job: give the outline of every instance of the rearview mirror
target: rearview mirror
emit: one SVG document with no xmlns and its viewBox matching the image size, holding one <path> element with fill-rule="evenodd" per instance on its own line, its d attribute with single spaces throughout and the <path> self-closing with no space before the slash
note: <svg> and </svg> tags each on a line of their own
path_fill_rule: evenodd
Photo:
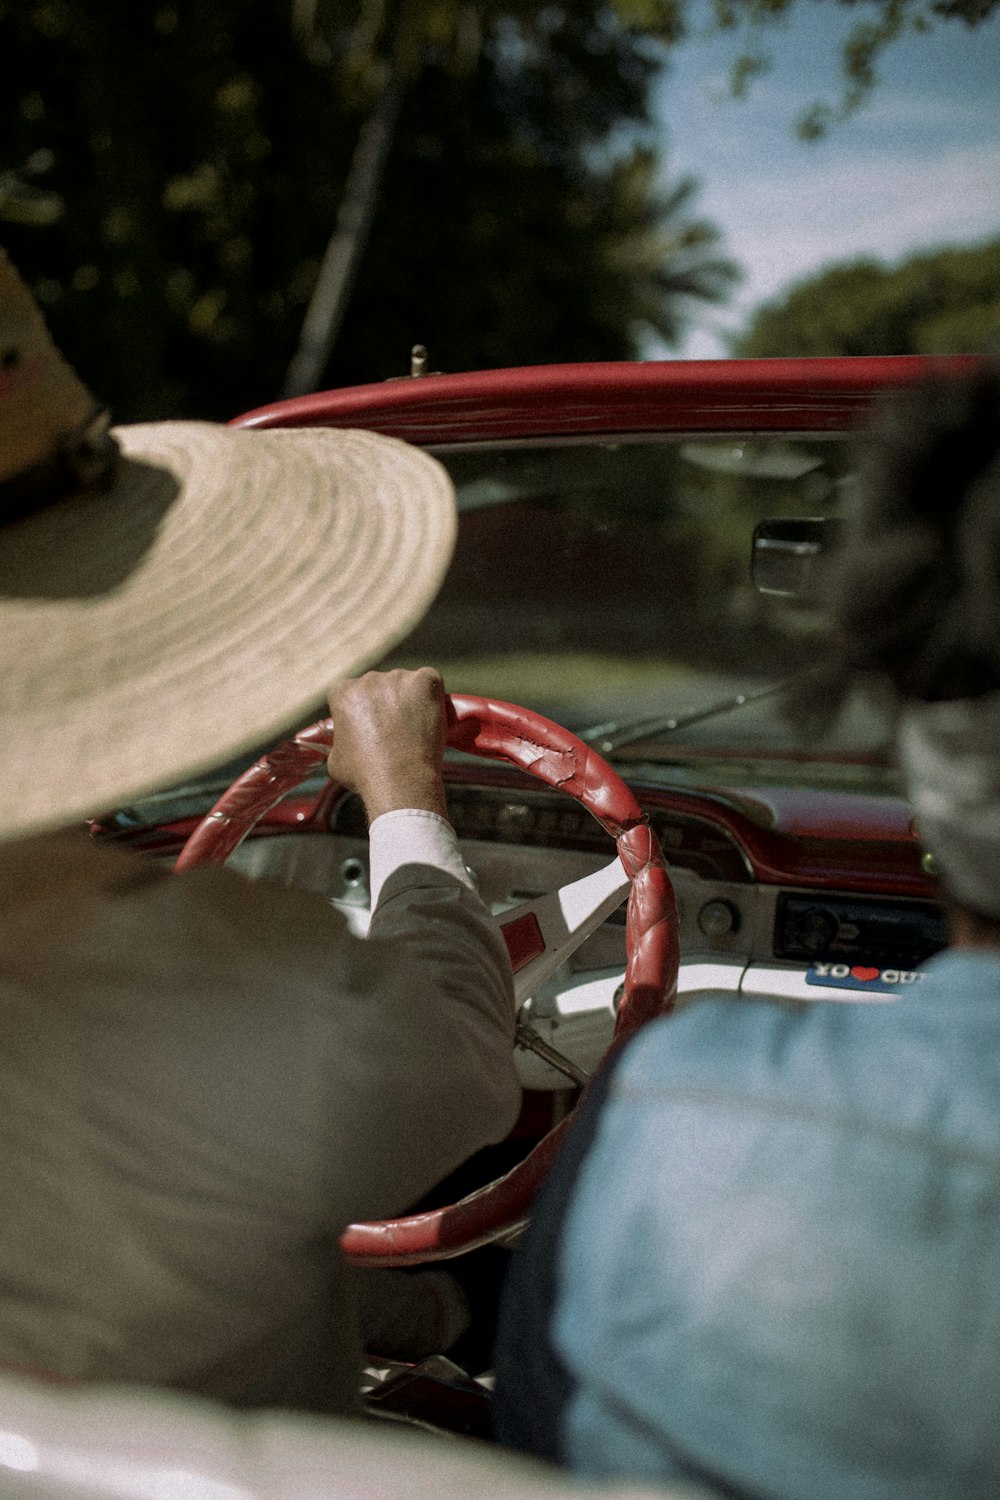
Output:
<svg viewBox="0 0 1000 1500">
<path fill-rule="evenodd" d="M 835 546 L 841 530 L 841 522 L 835 518 L 769 518 L 759 522 L 753 533 L 751 567 L 751 580 L 759 593 L 807 600 L 815 596 L 817 576 L 817 560 Z"/>
</svg>

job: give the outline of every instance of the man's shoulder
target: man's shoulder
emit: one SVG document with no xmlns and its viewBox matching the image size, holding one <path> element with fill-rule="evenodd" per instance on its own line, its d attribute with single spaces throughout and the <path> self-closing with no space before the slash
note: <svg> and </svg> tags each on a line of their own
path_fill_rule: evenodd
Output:
<svg viewBox="0 0 1000 1500">
<path fill-rule="evenodd" d="M 1000 949 L 963 947 L 946 949 L 934 956 L 926 966 L 925 991 L 953 1005 L 975 1004 L 982 1000 L 1000 1005 Z"/>
<path fill-rule="evenodd" d="M 695 1111 L 701 1116 L 780 1116 L 858 1133 L 892 1131 L 902 1137 L 949 1144 L 952 1148 L 1000 1149 L 1000 1125 L 996 1125 L 994 1103 L 1000 1083 L 1000 955 L 948 953 L 936 959 L 919 985 L 889 1003 L 824 1001 L 801 1003 L 710 995 L 645 1028 L 628 1048 L 614 1079 L 613 1100 L 620 1110 Z"/>
<path fill-rule="evenodd" d="M 932 1054 L 937 1032 L 947 1024 L 937 1006 L 906 998 L 888 1004 L 771 1000 L 720 993 L 705 995 L 643 1030 L 631 1046 L 616 1079 L 616 1097 L 679 1098 L 776 1103 L 791 1109 L 801 1106 L 811 1114 L 826 1101 L 840 1109 L 847 1101 L 863 1106 L 869 1093 L 877 1097 L 897 1051 L 915 1045 Z"/>
<path fill-rule="evenodd" d="M 817 1007 L 741 998 L 720 992 L 701 996 L 672 1015 L 647 1026 L 630 1045 L 616 1074 L 615 1089 L 617 1096 L 664 1093 L 675 1096 L 678 1090 L 708 1089 L 715 1093 L 732 1088 L 744 1092 L 791 1071 L 794 1058 L 807 1036 L 812 1047 L 826 1028 Z"/>
</svg>

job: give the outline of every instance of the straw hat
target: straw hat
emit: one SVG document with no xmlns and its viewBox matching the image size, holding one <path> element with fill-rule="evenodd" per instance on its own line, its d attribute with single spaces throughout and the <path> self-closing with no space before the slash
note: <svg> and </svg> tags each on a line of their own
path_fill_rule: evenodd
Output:
<svg viewBox="0 0 1000 1500">
<path fill-rule="evenodd" d="M 52 343 L 36 305 L 6 256 L 0 253 L 0 838 L 57 825 L 121 805 L 137 795 L 208 769 L 314 716 L 330 682 L 370 665 L 414 626 L 438 590 L 455 542 L 454 492 L 436 460 L 406 444 L 366 432 L 329 430 L 242 431 L 199 422 L 164 422 L 107 429 L 106 418 Z"/>
</svg>

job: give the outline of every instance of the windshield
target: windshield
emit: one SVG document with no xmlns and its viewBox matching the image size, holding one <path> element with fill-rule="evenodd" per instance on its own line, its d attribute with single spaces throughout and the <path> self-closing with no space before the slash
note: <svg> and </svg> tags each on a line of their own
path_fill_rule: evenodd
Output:
<svg viewBox="0 0 1000 1500">
<path fill-rule="evenodd" d="M 787 714 L 779 686 L 822 661 L 830 625 L 812 601 L 759 593 L 749 578 L 753 532 L 764 518 L 837 518 L 850 500 L 850 440 L 841 436 L 676 437 L 471 446 L 438 451 L 457 487 L 461 522 L 455 557 L 440 595 L 423 622 L 386 664 L 436 664 L 449 688 L 521 702 L 586 735 L 605 755 L 658 766 L 725 761 L 746 778 L 774 773 L 766 764 L 780 758 L 785 779 L 800 764 L 804 781 L 862 780 L 891 789 L 885 716 L 873 705 L 852 700 L 821 744 L 809 744 Z"/>
<path fill-rule="evenodd" d="M 460 515 L 457 548 L 443 587 L 423 622 L 380 666 L 434 664 L 450 690 L 495 697 L 530 707 L 583 734 L 606 758 L 653 779 L 738 785 L 774 783 L 895 793 L 899 786 L 889 753 L 890 727 L 880 706 L 853 695 L 821 741 L 809 740 L 785 710 L 780 686 L 823 661 L 830 625 L 812 600 L 758 593 L 749 576 L 754 529 L 763 519 L 839 517 L 851 500 L 851 441 L 838 436 L 679 437 L 467 445 L 438 450 L 456 485 Z M 212 772 L 119 811 L 118 822 L 155 822 L 203 811 L 270 744 Z"/>
</svg>

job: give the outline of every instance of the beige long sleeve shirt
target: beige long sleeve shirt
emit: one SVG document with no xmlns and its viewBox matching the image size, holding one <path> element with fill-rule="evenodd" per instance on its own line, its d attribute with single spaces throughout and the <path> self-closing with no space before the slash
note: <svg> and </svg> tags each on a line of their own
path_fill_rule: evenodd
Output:
<svg viewBox="0 0 1000 1500">
<path fill-rule="evenodd" d="M 82 1378 L 156 1382 L 244 1402 L 349 1408 L 359 1351 L 337 1234 L 349 1221 L 398 1213 L 475 1150 L 504 1136 L 516 1115 L 519 1093 L 512 1060 L 513 1000 L 509 965 L 497 927 L 475 893 L 443 869 L 405 863 L 386 878 L 367 942 L 354 939 L 325 899 L 208 867 L 176 877 L 144 860 L 64 834 L 0 846 L 0 1362 Z"/>
</svg>

